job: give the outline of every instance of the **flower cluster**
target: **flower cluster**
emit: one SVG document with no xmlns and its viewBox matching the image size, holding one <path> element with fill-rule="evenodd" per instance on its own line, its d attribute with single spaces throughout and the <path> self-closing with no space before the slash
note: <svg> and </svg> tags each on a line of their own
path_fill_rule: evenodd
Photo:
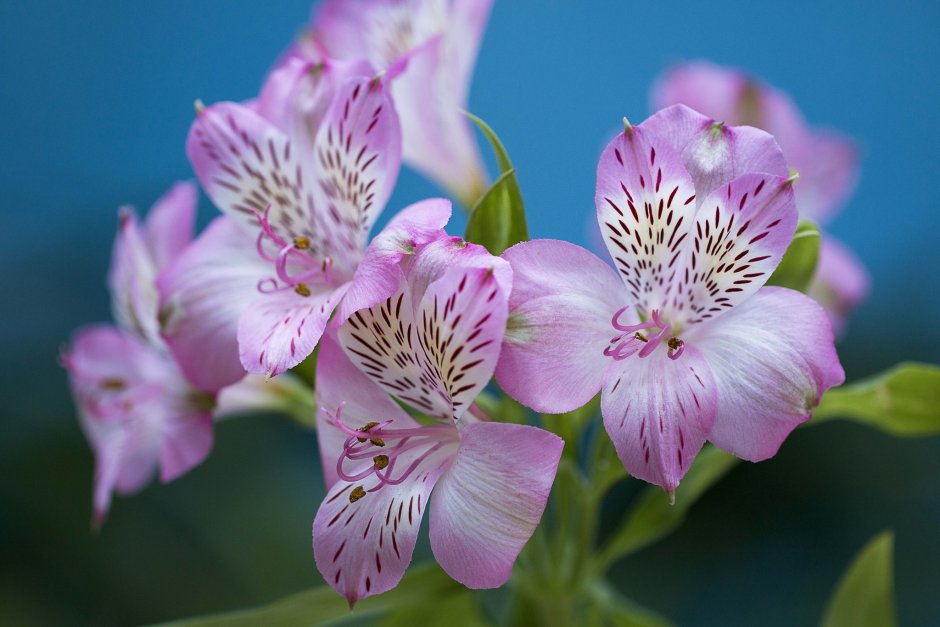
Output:
<svg viewBox="0 0 940 627">
<path fill-rule="evenodd" d="M 808 132 L 784 96 L 710 65 L 682 67 L 660 82 L 655 100 L 665 107 L 640 125 L 625 124 L 599 157 L 595 200 L 597 219 L 613 266 L 574 244 L 551 240 L 522 241 L 496 257 L 482 246 L 446 233 L 452 203 L 439 197 L 419 201 L 397 212 L 379 232 L 371 233 L 394 188 L 402 159 L 469 207 L 486 191 L 485 175 L 464 104 L 491 2 L 474 0 L 330 0 L 320 5 L 308 33 L 290 48 L 250 102 L 198 103 L 185 149 L 202 188 L 222 213 L 194 240 L 195 185 L 179 184 L 158 203 L 142 226 L 131 211 L 123 211 L 110 277 L 116 324 L 80 331 L 63 357 L 86 432 L 97 457 L 95 512 L 102 519 L 113 491 L 128 493 L 143 487 L 156 467 L 167 482 L 201 462 L 211 449 L 213 418 L 250 408 L 282 406 L 287 387 L 299 394 L 289 372 L 316 353 L 316 427 L 327 492 L 313 523 L 313 553 L 322 576 L 350 602 L 394 588 L 409 564 L 425 510 L 429 510 L 431 549 L 446 573 L 472 589 L 501 586 L 543 515 L 565 442 L 543 427 L 503 422 L 479 400 L 494 378 L 510 397 L 540 413 L 565 413 L 582 407 L 600 393 L 604 425 L 627 472 L 673 494 L 706 440 L 753 462 L 771 457 L 827 390 L 844 380 L 827 314 L 817 302 L 797 291 L 766 285 L 794 236 L 799 212 L 820 219 L 845 197 L 853 176 L 854 152 L 839 139 Z M 826 248 L 817 282 L 838 315 L 845 315 L 864 289 L 841 294 L 828 273 L 843 256 Z M 800 188 L 792 167 L 810 184 Z"/>
</svg>

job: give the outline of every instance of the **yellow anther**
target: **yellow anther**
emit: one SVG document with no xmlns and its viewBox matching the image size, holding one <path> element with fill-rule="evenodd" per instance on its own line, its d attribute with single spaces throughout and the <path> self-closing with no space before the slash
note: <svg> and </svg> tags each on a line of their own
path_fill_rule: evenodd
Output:
<svg viewBox="0 0 940 627">
<path fill-rule="evenodd" d="M 350 503 L 354 503 L 366 495 L 365 489 L 361 485 L 353 488 L 349 495 L 349 499 Z"/>
<path fill-rule="evenodd" d="M 389 457 L 383 454 L 373 457 L 374 464 L 376 469 L 380 470 L 384 469 L 388 466 L 389 462 Z"/>
<path fill-rule="evenodd" d="M 383 439 L 379 438 L 373 438 L 369 440 L 371 444 L 372 444 L 378 447 L 383 447 L 385 446 L 385 442 Z"/>
<path fill-rule="evenodd" d="M 308 237 L 304 236 L 298 236 L 293 239 L 295 249 L 304 250 L 310 248 L 310 241 Z"/>
<path fill-rule="evenodd" d="M 369 431 L 380 423 L 373 421 L 369 422 L 362 427 L 357 430 L 364 433 Z M 362 438 L 357 438 L 358 442 L 362 443 L 366 442 L 367 438 L 361 437 Z"/>
<path fill-rule="evenodd" d="M 123 379 L 115 377 L 103 379 L 100 383 L 101 388 L 107 390 L 111 390 L 116 391 L 124 389 L 126 387 L 126 383 Z"/>
<path fill-rule="evenodd" d="M 634 335 L 635 338 L 643 342 L 648 342 L 648 340 L 646 336 L 639 332 L 636 332 Z"/>
<path fill-rule="evenodd" d="M 679 348 L 679 347 L 683 345 L 683 341 L 677 337 L 672 337 L 668 340 L 667 344 L 669 348 L 675 350 Z"/>
<path fill-rule="evenodd" d="M 298 294 L 305 297 L 309 297 L 311 295 L 311 291 L 306 284 L 301 282 L 296 284 L 293 290 Z"/>
</svg>

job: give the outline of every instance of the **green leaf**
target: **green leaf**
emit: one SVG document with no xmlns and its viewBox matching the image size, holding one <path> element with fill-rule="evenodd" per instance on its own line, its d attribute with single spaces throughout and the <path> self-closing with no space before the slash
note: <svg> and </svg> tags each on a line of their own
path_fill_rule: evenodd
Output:
<svg viewBox="0 0 940 627">
<path fill-rule="evenodd" d="M 893 532 L 885 531 L 874 538 L 860 551 L 841 579 L 829 603 L 821 624 L 822 627 L 892 627 L 897 625 L 893 596 Z"/>
<path fill-rule="evenodd" d="M 606 582 L 598 580 L 589 585 L 588 592 L 591 598 L 599 607 L 607 619 L 605 623 L 617 627 L 670 627 L 672 623 L 653 611 L 625 597 Z"/>
<path fill-rule="evenodd" d="M 813 278 L 818 260 L 821 241 L 821 235 L 816 225 L 802 219 L 798 225 L 793 239 L 776 270 L 766 284 L 785 287 L 803 292 L 807 290 Z"/>
<path fill-rule="evenodd" d="M 675 504 L 670 505 L 666 494 L 657 486 L 650 486 L 642 493 L 621 527 L 615 533 L 601 552 L 601 567 L 606 568 L 615 561 L 663 538 L 681 525 L 691 507 L 705 492 L 728 472 L 738 461 L 735 457 L 707 444 L 699 454 L 676 491 Z"/>
<path fill-rule="evenodd" d="M 517 243 L 528 239 L 528 233 L 524 205 L 515 171 L 503 145 L 490 127 L 480 119 L 468 113 L 468 117 L 481 129 L 491 143 L 501 170 L 501 175 L 472 209 L 468 223 L 465 239 L 484 246 L 494 255 L 501 255 L 504 250 Z"/>
<path fill-rule="evenodd" d="M 472 593 L 468 590 L 463 593 L 456 594 L 439 601 L 432 598 L 426 599 L 409 607 L 392 612 L 379 623 L 379 627 L 413 627 L 418 624 L 424 627 L 487 627 L 491 624 L 483 615 Z"/>
<path fill-rule="evenodd" d="M 885 372 L 868 379 L 828 391 L 824 395 L 815 411 L 810 425 L 838 418 L 852 420 L 873 426 L 897 436 L 918 437 L 940 434 L 940 366 L 912 362 L 899 364 Z"/>
<path fill-rule="evenodd" d="M 363 618 L 382 616 L 387 616 L 390 612 L 426 604 L 429 599 L 442 602 L 453 595 L 467 591 L 464 587 L 450 579 L 435 563 L 411 568 L 396 588 L 386 593 L 361 600 L 356 605 L 354 611 L 350 611 L 347 601 L 328 586 L 322 586 L 292 595 L 268 605 L 259 608 L 215 615 L 181 620 L 165 624 L 178 627 L 253 627 L 260 624 L 269 627 L 293 627 L 323 625 L 339 625 L 358 621 Z"/>
</svg>

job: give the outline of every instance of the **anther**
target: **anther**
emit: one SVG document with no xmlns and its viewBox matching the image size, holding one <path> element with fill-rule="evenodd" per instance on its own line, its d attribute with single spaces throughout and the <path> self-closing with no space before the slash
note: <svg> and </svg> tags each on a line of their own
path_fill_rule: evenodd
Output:
<svg viewBox="0 0 940 627">
<path fill-rule="evenodd" d="M 636 332 L 634 335 L 635 338 L 643 342 L 648 342 L 648 340 L 646 336 L 639 332 Z"/>
<path fill-rule="evenodd" d="M 111 390 L 116 391 L 124 389 L 126 386 L 126 382 L 120 378 L 115 377 L 111 378 L 107 378 L 103 379 L 100 383 L 100 387 L 106 390 Z"/>
<path fill-rule="evenodd" d="M 362 427 L 357 430 L 364 433 L 369 432 L 372 428 L 376 427 L 380 423 L 373 421 L 367 423 Z M 357 442 L 362 443 L 366 442 L 367 438 L 361 437 L 356 439 L 359 441 Z"/>
<path fill-rule="evenodd" d="M 366 495 L 365 489 L 360 485 L 353 488 L 349 495 L 349 499 L 350 503 L 354 503 Z"/>
<path fill-rule="evenodd" d="M 667 343 L 668 349 L 667 356 L 675 361 L 684 351 L 684 342 L 679 338 L 674 336 L 669 339 Z"/>
<path fill-rule="evenodd" d="M 389 457 L 383 454 L 373 457 L 373 461 L 377 470 L 381 470 L 387 467 L 389 463 Z"/>
<path fill-rule="evenodd" d="M 296 284 L 293 290 L 298 294 L 304 297 L 308 297 L 311 296 L 311 291 L 306 284 L 301 282 Z"/>
<path fill-rule="evenodd" d="M 368 441 L 375 446 L 379 447 L 383 447 L 385 446 L 385 442 L 383 439 L 379 438 L 372 438 Z"/>
<path fill-rule="evenodd" d="M 307 250 L 310 246 L 310 241 L 308 237 L 302 236 L 296 236 L 293 241 L 295 248 L 299 250 Z"/>
</svg>

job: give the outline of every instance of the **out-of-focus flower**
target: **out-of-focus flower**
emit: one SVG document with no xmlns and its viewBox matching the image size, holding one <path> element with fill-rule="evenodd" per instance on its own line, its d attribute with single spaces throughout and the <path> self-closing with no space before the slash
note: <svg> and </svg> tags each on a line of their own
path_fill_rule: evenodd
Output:
<svg viewBox="0 0 940 627">
<path fill-rule="evenodd" d="M 430 507 L 430 542 L 435 558 L 449 575 L 470 588 L 496 588 L 508 580 L 516 558 L 542 516 L 564 443 L 552 433 L 530 426 L 479 421 L 467 413 L 457 422 L 451 420 L 423 426 L 410 417 L 372 380 L 378 378 L 369 370 L 358 370 L 335 340 L 328 334 L 321 344 L 318 371 L 319 404 L 326 412 L 318 418 L 318 436 L 329 489 L 312 525 L 315 561 L 326 581 L 352 604 L 358 599 L 390 590 L 399 582 L 411 559 L 424 511 Z M 483 327 L 475 317 L 461 323 L 454 320 L 461 312 L 451 304 L 463 298 L 454 274 L 447 273 L 452 297 L 438 300 L 437 317 L 416 324 L 438 325 L 425 339 L 449 354 L 461 347 L 465 353 L 474 348 L 473 340 L 452 326 Z M 499 287 L 492 277 L 484 278 L 485 270 L 467 270 L 464 291 L 487 285 L 484 293 Z M 398 356 L 424 358 L 399 337 Z M 502 312 L 505 317 L 505 297 L 497 291 L 496 299 L 503 299 Z M 377 344 L 379 354 L 388 348 Z"/>
<path fill-rule="evenodd" d="M 536 410 L 557 413 L 573 410 L 601 390 L 604 424 L 629 473 L 673 492 L 706 439 L 741 458 L 756 461 L 771 457 L 794 427 L 808 418 L 823 392 L 844 380 L 825 313 L 812 299 L 790 289 L 763 287 L 792 239 L 798 218 L 784 157 L 771 136 L 751 127 L 727 127 L 680 105 L 662 110 L 637 127 L 627 126 L 606 148 L 599 161 L 596 198 L 597 216 L 616 271 L 583 249 L 563 242 L 538 240 L 517 245 L 504 253 L 514 272 L 507 332 L 496 376 L 507 393 Z"/>
<path fill-rule="evenodd" d="M 486 176 L 471 124 L 461 111 L 466 108 L 472 73 L 491 9 L 492 0 L 368 0 L 362 1 L 328 0 L 319 5 L 314 14 L 312 36 L 295 45 L 294 52 L 311 58 L 368 59 L 377 69 L 404 68 L 391 87 L 401 119 L 404 143 L 404 160 L 451 192 L 465 206 L 470 207 L 484 193 Z"/>
<path fill-rule="evenodd" d="M 823 225 L 839 211 L 854 191 L 858 176 L 858 150 L 851 140 L 831 130 L 810 127 L 789 96 L 771 86 L 750 77 L 742 71 L 701 61 L 675 65 L 658 80 L 652 92 L 653 110 L 676 104 L 684 104 L 713 118 L 731 124 L 749 125 L 766 130 L 777 140 L 790 167 L 800 173 L 800 179 L 794 190 L 799 214 Z M 867 294 L 867 274 L 860 261 L 842 245 L 824 243 L 814 288 L 811 293 L 814 297 L 826 295 L 821 301 L 834 322 L 834 328 L 840 331 L 851 313 Z M 850 285 L 839 285 L 841 272 L 848 272 Z"/>
<path fill-rule="evenodd" d="M 274 376 L 300 363 L 313 351 L 331 314 L 348 290 L 356 295 L 389 258 L 365 251 L 368 233 L 389 197 L 399 169 L 401 145 L 398 119 L 383 79 L 349 76 L 350 66 L 306 63 L 292 58 L 269 78 L 260 98 L 250 107 L 233 103 L 219 103 L 200 111 L 190 132 L 186 150 L 203 187 L 223 213 L 160 279 L 163 334 L 190 379 L 203 385 L 223 385 L 237 380 L 246 372 Z M 409 215 L 428 224 L 394 220 L 388 229 L 405 229 L 408 246 L 421 239 L 423 230 L 443 227 L 450 215 L 449 203 L 441 201 Z M 273 92 L 294 94 L 287 100 L 269 97 Z"/>
</svg>

